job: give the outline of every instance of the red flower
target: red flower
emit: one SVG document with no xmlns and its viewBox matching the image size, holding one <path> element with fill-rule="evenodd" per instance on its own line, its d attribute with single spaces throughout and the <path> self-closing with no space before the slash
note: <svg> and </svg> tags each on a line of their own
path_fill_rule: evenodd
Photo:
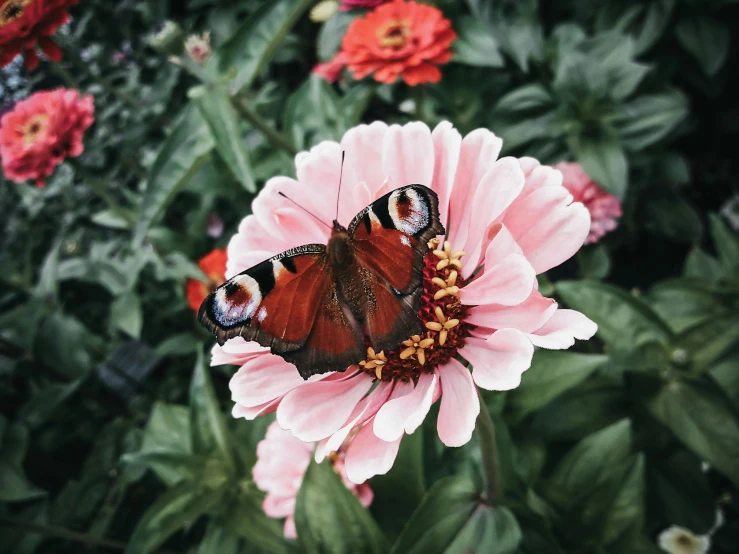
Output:
<svg viewBox="0 0 739 554">
<path fill-rule="evenodd" d="M 65 158 L 78 156 L 85 150 L 82 141 L 84 132 L 94 121 L 93 97 L 89 95 L 81 97 L 76 89 L 61 89 L 39 92 L 16 104 L 13 110 L 3 115 L 0 124 L 0 155 L 5 176 L 17 182 L 35 179 L 37 187 L 42 187 L 45 180 Z"/>
<path fill-rule="evenodd" d="M 389 84 L 395 82 L 400 75 L 410 87 L 427 82 L 438 82 L 441 78 L 441 73 L 437 65 L 449 62 L 452 54 L 450 46 L 457 36 L 451 27 L 451 23 L 438 8 L 418 3 L 395 0 L 378 7 L 363 17 L 355 19 L 349 27 L 342 43 L 342 50 L 346 58 L 347 66 L 358 80 L 374 72 L 375 81 Z"/>
<path fill-rule="evenodd" d="M 51 60 L 57 62 L 61 60 L 63 54 L 59 48 L 49 37 L 55 33 L 57 29 L 68 21 L 69 17 L 67 10 L 72 6 L 77 4 L 79 0 L 0 0 L 0 67 L 5 67 L 19 54 L 24 53 L 26 67 L 31 71 L 38 66 L 38 56 L 35 49 L 37 44 L 46 56 Z"/>
<path fill-rule="evenodd" d="M 345 56 L 343 52 L 340 52 L 327 62 L 318 64 L 313 67 L 312 73 L 317 75 L 324 79 L 330 83 L 334 83 L 339 77 L 346 64 Z"/>
<path fill-rule="evenodd" d="M 226 250 L 222 249 L 215 249 L 199 260 L 198 266 L 205 274 L 209 281 L 205 282 L 194 279 L 188 279 L 186 287 L 186 295 L 188 302 L 190 308 L 197 313 L 203 301 L 211 292 L 225 281 L 225 276 L 227 257 Z"/>
</svg>

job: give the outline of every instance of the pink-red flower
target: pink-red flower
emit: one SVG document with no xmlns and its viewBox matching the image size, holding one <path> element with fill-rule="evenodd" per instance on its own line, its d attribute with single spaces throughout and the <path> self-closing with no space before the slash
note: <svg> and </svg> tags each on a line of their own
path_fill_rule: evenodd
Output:
<svg viewBox="0 0 739 554">
<path fill-rule="evenodd" d="M 563 185 L 573 196 L 575 201 L 583 203 L 589 212 L 591 219 L 591 227 L 585 243 L 595 243 L 607 233 L 617 228 L 617 220 L 622 216 L 621 204 L 617 198 L 602 189 L 592 180 L 578 163 L 570 162 L 563 162 L 553 166 L 563 174 Z"/>
<path fill-rule="evenodd" d="M 198 261 L 198 266 L 206 276 L 208 280 L 207 282 L 195 279 L 188 279 L 186 286 L 186 297 L 190 308 L 197 313 L 202 303 L 208 295 L 225 281 L 225 276 L 227 257 L 226 249 L 214 249 Z"/>
<path fill-rule="evenodd" d="M 330 83 L 334 83 L 339 77 L 346 64 L 346 60 L 343 52 L 338 52 L 332 59 L 327 62 L 318 64 L 313 67 L 312 72 L 313 73 L 321 77 Z"/>
<path fill-rule="evenodd" d="M 442 78 L 438 65 L 449 62 L 452 54 L 450 47 L 457 35 L 452 29 L 450 20 L 446 19 L 438 8 L 410 1 L 394 0 L 376 8 L 362 17 L 355 19 L 348 28 L 342 43 L 342 48 L 348 68 L 357 80 L 372 74 L 376 81 L 391 84 L 401 77 L 407 85 L 413 86 L 428 82 L 437 82 Z"/>
<path fill-rule="evenodd" d="M 50 60 L 58 62 L 62 59 L 62 53 L 59 48 L 49 37 L 55 33 L 58 28 L 67 22 L 69 18 L 68 9 L 77 4 L 80 0 L 0 0 L 0 67 L 4 67 L 19 54 L 23 53 L 26 66 L 30 71 L 38 66 L 38 56 L 35 49 L 37 45 Z"/>
<path fill-rule="evenodd" d="M 79 156 L 84 150 L 82 139 L 85 131 L 94 121 L 94 108 L 92 95 L 81 96 L 77 90 L 69 89 L 58 89 L 51 91 L 36 92 L 30 97 L 16 104 L 13 110 L 3 115 L 0 124 L 0 155 L 3 171 L 6 177 L 18 182 L 34 179 L 38 187 L 42 187 L 46 179 L 65 158 Z"/>
<path fill-rule="evenodd" d="M 373 8 L 387 2 L 389 0 L 341 0 L 340 7 L 341 11 L 346 11 L 357 8 Z"/>
<path fill-rule="evenodd" d="M 257 462 L 253 469 L 254 480 L 258 487 L 267 493 L 262 507 L 268 516 L 276 518 L 285 518 L 284 535 L 288 538 L 296 538 L 297 535 L 293 518 L 297 494 L 309 464 L 314 444 L 301 441 L 292 436 L 290 432 L 282 430 L 275 421 L 269 427 L 265 438 L 257 446 Z M 355 484 L 348 480 L 344 467 L 343 452 L 339 451 L 331 459 L 335 469 L 341 477 L 347 487 L 356 495 L 363 506 L 368 507 L 373 499 L 373 493 L 368 484 Z"/>
<path fill-rule="evenodd" d="M 518 387 L 523 372 L 530 366 L 534 346 L 563 350 L 594 334 L 597 326 L 578 312 L 559 308 L 554 300 L 543 297 L 537 290 L 536 275 L 564 262 L 582 246 L 591 225 L 588 212 L 562 185 L 561 173 L 530 158 L 497 158 L 503 142 L 491 132 L 480 128 L 463 137 L 446 121 L 432 131 L 420 121 L 401 126 L 377 122 L 348 130 L 340 143 L 324 142 L 296 156 L 296 178 L 272 177 L 253 202 L 253 215 L 246 216 L 228 247 L 227 278 L 277 253 L 302 244 L 328 242 L 329 230 L 278 193 L 283 193 L 325 221 L 333 220 L 343 150 L 345 155 L 338 221 L 345 225 L 363 208 L 390 190 L 412 183 L 422 183 L 437 192 L 441 217 L 447 232 L 426 256 L 424 291 L 419 317 L 428 331 L 423 337 L 411 337 L 391 352 L 367 352 L 367 359 L 341 373 L 317 375 L 304 382 L 294 366 L 255 343 L 236 338 L 214 348 L 211 363 L 241 366 L 230 382 L 235 416 L 250 419 L 276 410 L 278 424 L 302 441 L 319 443 L 315 454 L 321 459 L 341 449 L 345 454 L 346 473 L 351 482 L 360 483 L 391 468 L 403 436 L 418 430 L 433 403 L 440 402 L 436 431 L 446 446 L 461 446 L 470 440 L 480 408 L 476 386 L 489 390 L 506 390 Z M 472 365 L 471 372 L 458 358 Z"/>
</svg>

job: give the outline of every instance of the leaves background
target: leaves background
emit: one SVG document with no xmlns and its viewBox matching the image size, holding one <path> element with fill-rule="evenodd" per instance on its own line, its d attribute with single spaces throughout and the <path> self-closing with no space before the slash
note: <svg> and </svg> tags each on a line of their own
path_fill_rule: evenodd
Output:
<svg viewBox="0 0 739 554">
<path fill-rule="evenodd" d="M 61 165 L 43 190 L 0 179 L 0 399 L 0 550 L 10 552 L 78 552 L 81 545 L 96 552 L 388 552 L 655 553 L 655 535 L 674 523 L 707 534 L 720 507 L 727 521 L 713 536 L 713 552 L 732 552 L 739 540 L 739 377 L 736 208 L 725 207 L 737 195 L 736 126 L 737 2 L 726 0 L 578 1 L 436 0 L 460 36 L 440 84 L 416 89 L 343 79 L 333 86 L 309 74 L 314 63 L 331 58 L 355 12 L 341 13 L 322 25 L 308 20 L 308 0 L 86 1 L 72 10 L 73 21 L 57 35 L 66 58 L 27 75 L 16 60 L 0 76 L 0 100 L 4 105 L 41 89 L 67 85 L 95 95 L 96 123 L 87 134 L 85 155 Z M 229 418 L 228 368 L 206 368 L 208 336 L 197 324 L 184 299 L 184 280 L 203 276 L 194 261 L 214 247 L 224 245 L 268 176 L 293 173 L 293 153 L 324 139 L 337 139 L 350 126 L 378 119 L 393 122 L 450 120 L 463 133 L 484 125 L 504 138 L 506 154 L 536 156 L 546 163 L 574 159 L 625 205 L 619 228 L 540 280 L 540 289 L 599 323 L 598 337 L 567 352 L 538 352 L 519 389 L 483 396 L 495 424 L 502 497 L 494 508 L 481 502 L 482 462 L 477 436 L 464 448 L 444 449 L 429 424 L 406 439 L 392 472 L 372 480 L 375 502 L 365 511 L 326 465 L 311 465 L 299 496 L 296 517 L 300 541 L 285 541 L 281 524 L 261 511 L 262 494 L 250 479 L 257 445 L 271 419 L 248 422 Z M 171 64 L 146 41 L 167 18 L 177 22 L 184 32 L 211 30 L 215 53 L 205 66 Z M 209 239 L 205 227 L 212 211 L 226 222 L 222 238 Z"/>
</svg>

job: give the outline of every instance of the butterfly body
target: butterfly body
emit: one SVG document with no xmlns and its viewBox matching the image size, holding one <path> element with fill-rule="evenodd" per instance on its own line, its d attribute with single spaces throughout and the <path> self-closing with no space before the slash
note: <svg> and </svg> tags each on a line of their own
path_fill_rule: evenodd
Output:
<svg viewBox="0 0 739 554">
<path fill-rule="evenodd" d="M 428 240 L 445 232 L 439 220 L 437 197 L 433 191 L 420 185 L 409 185 L 388 193 L 360 212 L 346 229 L 335 220 L 327 245 L 309 244 L 283 252 L 231 278 L 205 300 L 199 311 L 199 319 L 216 337 L 220 344 L 233 337 L 240 336 L 257 342 L 296 366 L 303 377 L 330 371 L 344 371 L 347 367 L 364 359 L 367 346 L 372 346 L 376 351 L 395 348 L 403 340 L 422 331 L 418 313 L 422 291 L 422 268 Z"/>
</svg>

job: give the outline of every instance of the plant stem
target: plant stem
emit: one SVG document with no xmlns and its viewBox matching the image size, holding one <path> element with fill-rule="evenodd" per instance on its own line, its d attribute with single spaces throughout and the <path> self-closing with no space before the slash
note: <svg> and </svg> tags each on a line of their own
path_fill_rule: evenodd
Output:
<svg viewBox="0 0 739 554">
<path fill-rule="evenodd" d="M 81 89 L 79 82 L 75 79 L 73 75 L 66 70 L 60 63 L 50 63 L 49 65 L 52 71 L 58 75 L 68 86 L 74 89 L 79 90 Z"/>
<path fill-rule="evenodd" d="M 126 543 L 114 540 L 97 537 L 93 535 L 74 531 L 61 527 L 49 525 L 44 525 L 28 522 L 6 517 L 0 517 L 0 526 L 6 526 L 18 529 L 22 529 L 34 533 L 38 533 L 49 536 L 84 543 L 90 546 L 97 546 L 120 551 L 124 551 L 127 547 Z M 164 551 L 158 551 L 158 554 L 176 554 L 176 553 Z"/>
<path fill-rule="evenodd" d="M 415 110 L 416 118 L 420 121 L 425 121 L 427 116 L 426 111 L 426 91 L 424 85 L 417 85 L 413 94 L 415 102 Z"/>
<path fill-rule="evenodd" d="M 237 110 L 244 117 L 256 128 L 260 131 L 277 147 L 292 156 L 296 155 L 298 151 L 294 146 L 260 116 L 248 106 L 245 99 L 236 97 L 232 97 L 233 104 Z"/>
<path fill-rule="evenodd" d="M 75 160 L 69 159 L 70 162 L 82 178 L 87 186 L 105 202 L 110 210 L 130 224 L 135 224 L 135 219 L 131 213 L 123 208 L 113 197 L 108 191 L 106 185 L 99 179 L 90 175 L 82 165 Z"/>
<path fill-rule="evenodd" d="M 488 504 L 492 506 L 497 505 L 499 499 L 500 491 L 497 450 L 494 425 L 488 409 L 484 400 L 480 395 L 480 413 L 478 417 L 475 430 L 478 435 L 483 467 L 485 484 L 485 488 Z"/>
</svg>

